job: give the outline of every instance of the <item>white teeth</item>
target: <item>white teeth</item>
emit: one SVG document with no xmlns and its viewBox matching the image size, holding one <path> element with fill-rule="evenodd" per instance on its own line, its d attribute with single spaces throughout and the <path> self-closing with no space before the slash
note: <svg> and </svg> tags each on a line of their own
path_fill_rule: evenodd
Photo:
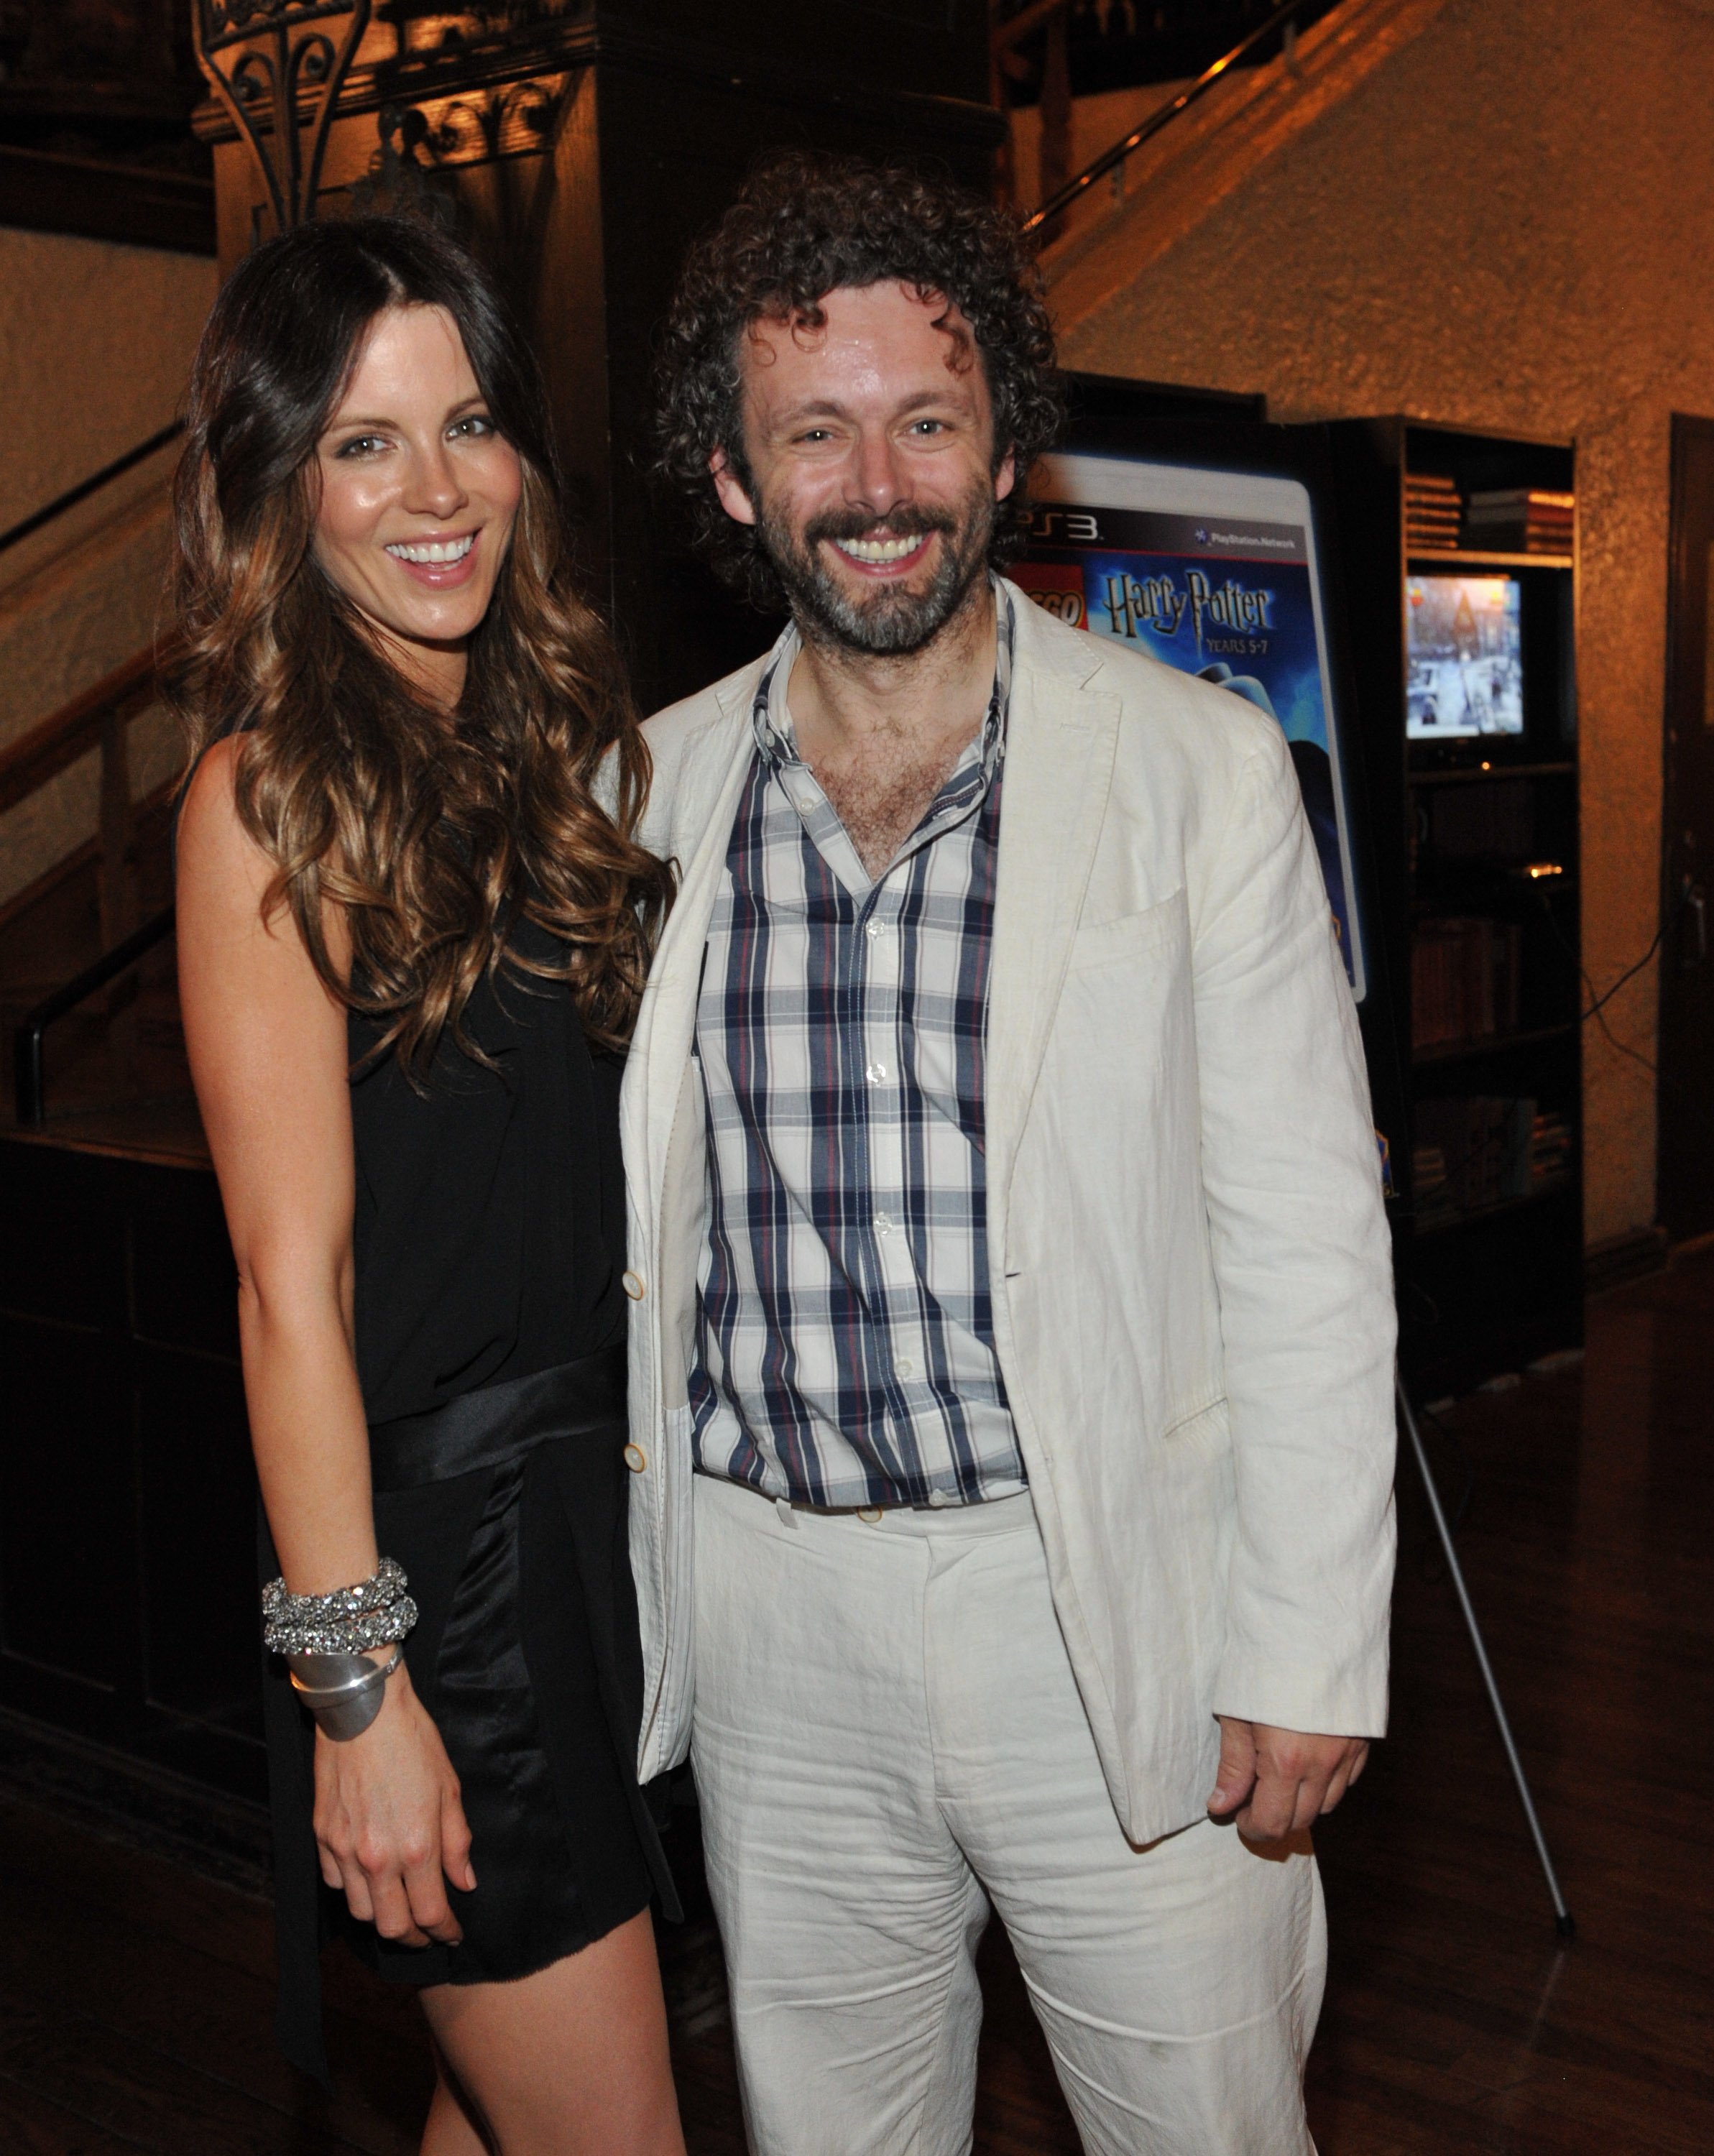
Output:
<svg viewBox="0 0 1714 2156">
<path fill-rule="evenodd" d="M 384 549 L 397 558 L 418 564 L 449 564 L 462 561 L 475 544 L 475 533 L 451 542 L 415 544 L 393 543 Z"/>
<path fill-rule="evenodd" d="M 899 560 L 913 552 L 921 545 L 923 534 L 906 537 L 880 540 L 836 540 L 833 542 L 852 559 L 870 565 L 884 564 Z"/>
</svg>

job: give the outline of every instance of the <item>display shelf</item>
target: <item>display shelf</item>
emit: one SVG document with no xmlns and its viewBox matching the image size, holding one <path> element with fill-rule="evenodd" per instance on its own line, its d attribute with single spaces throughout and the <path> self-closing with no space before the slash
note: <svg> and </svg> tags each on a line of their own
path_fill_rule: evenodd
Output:
<svg viewBox="0 0 1714 2156">
<path fill-rule="evenodd" d="M 1577 1036 L 1580 1029 L 1576 1023 L 1566 1023 L 1470 1040 L 1437 1044 L 1413 1049 L 1412 1061 L 1414 1065 L 1442 1065 L 1464 1060 L 1490 1058 Z"/>
<path fill-rule="evenodd" d="M 1581 1041 L 1583 993 L 1578 937 L 1578 773 L 1574 682 L 1575 512 L 1570 552 L 1423 544 L 1424 517 L 1466 516 L 1472 495 L 1508 491 L 1576 495 L 1573 446 L 1449 429 L 1397 417 L 1342 424 L 1333 429 L 1352 636 L 1393 1024 L 1396 1071 L 1373 1071 L 1377 1107 L 1393 1163 L 1393 1221 L 1401 1312 L 1400 1357 L 1409 1380 L 1433 1393 L 1456 1392 L 1582 1337 Z M 1511 578 L 1511 593 L 1492 599 L 1427 579 Z"/>
<path fill-rule="evenodd" d="M 1466 548 L 1428 550 L 1412 547 L 1407 557 L 1407 570 L 1419 563 L 1432 567 L 1463 567 L 1478 569 L 1511 570 L 1519 568 L 1571 569 L 1575 565 L 1573 555 L 1537 552 L 1506 552 Z"/>
<path fill-rule="evenodd" d="M 1439 1238 L 1481 1228 L 1501 1216 L 1513 1215 L 1549 1204 L 1567 1194 L 1574 1179 L 1568 1175 L 1557 1178 L 1539 1190 L 1465 1211 L 1428 1218 L 1419 1224 L 1416 1232 L 1422 1236 Z"/>
<path fill-rule="evenodd" d="M 1560 761 L 1527 764 L 1508 764 L 1501 767 L 1480 762 L 1461 768 L 1412 771 L 1410 783 L 1416 786 L 1435 786 L 1467 783 L 1488 776 L 1497 768 L 1504 777 L 1517 778 L 1575 778 L 1578 771 L 1575 762 Z"/>
</svg>

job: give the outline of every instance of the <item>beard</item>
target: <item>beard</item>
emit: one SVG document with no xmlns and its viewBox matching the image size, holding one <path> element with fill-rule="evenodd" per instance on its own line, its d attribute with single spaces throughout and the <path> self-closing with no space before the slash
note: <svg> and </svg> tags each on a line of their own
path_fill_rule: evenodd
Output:
<svg viewBox="0 0 1714 2156">
<path fill-rule="evenodd" d="M 765 504 L 758 512 L 757 531 L 762 546 L 785 589 L 801 634 L 808 639 L 870 656 L 907 656 L 928 644 L 962 608 L 985 568 L 996 507 L 991 484 L 978 481 L 956 508 L 902 503 L 882 520 L 854 510 L 824 511 L 794 531 L 777 506 Z M 926 589 L 884 585 L 866 594 L 849 590 L 820 555 L 822 542 L 869 537 L 913 538 L 937 532 L 943 536 L 937 565 Z"/>
</svg>

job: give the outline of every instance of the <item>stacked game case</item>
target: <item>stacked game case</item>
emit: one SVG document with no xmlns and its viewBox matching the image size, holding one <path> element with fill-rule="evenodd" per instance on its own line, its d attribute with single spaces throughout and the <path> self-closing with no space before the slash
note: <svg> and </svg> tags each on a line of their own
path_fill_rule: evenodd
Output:
<svg viewBox="0 0 1714 2156">
<path fill-rule="evenodd" d="M 1463 1215 L 1538 1194 L 1563 1182 L 1571 1172 L 1572 1137 L 1566 1116 L 1542 1111 L 1537 1100 L 1528 1096 L 1467 1096 L 1419 1102 L 1413 1159 L 1413 1186 L 1418 1223 L 1425 1227 L 1448 1224 Z"/>
<path fill-rule="evenodd" d="M 1538 552 L 1564 556 L 1572 552 L 1576 499 L 1573 494 L 1531 488 L 1516 488 L 1472 493 L 1465 517 L 1469 545 L 1501 552 Z"/>
<path fill-rule="evenodd" d="M 1407 552 L 1455 549 L 1460 543 L 1462 517 L 1461 497 L 1453 480 L 1437 475 L 1408 473 L 1404 479 Z"/>
<path fill-rule="evenodd" d="M 1413 1047 L 1419 1050 L 1465 1043 L 1516 1031 L 1520 1023 L 1521 931 L 1516 924 L 1482 918 L 1426 918 L 1417 924 L 1411 946 Z"/>
</svg>

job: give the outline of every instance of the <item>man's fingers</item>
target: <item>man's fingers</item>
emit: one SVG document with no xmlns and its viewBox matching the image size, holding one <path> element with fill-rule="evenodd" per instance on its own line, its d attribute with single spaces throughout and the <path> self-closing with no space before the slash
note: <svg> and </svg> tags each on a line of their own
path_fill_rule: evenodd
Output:
<svg viewBox="0 0 1714 2156">
<path fill-rule="evenodd" d="M 1265 1773 L 1259 1779 L 1252 1799 L 1239 1815 L 1237 1823 L 1241 1832 L 1249 1840 L 1261 1842 L 1278 1841 L 1294 1831 L 1300 1792 L 1297 1784 L 1288 1784 Z"/>
<path fill-rule="evenodd" d="M 1326 1808 L 1325 1799 L 1327 1784 L 1322 1777 L 1304 1779 L 1297 1786 L 1289 1833 L 1295 1834 L 1306 1832 Z"/>
<path fill-rule="evenodd" d="M 1320 1810 L 1324 1814 L 1331 1812 L 1340 1802 L 1361 1774 L 1368 1757 L 1368 1746 L 1364 1744 L 1353 1747 L 1344 1757 L 1329 1780 Z"/>
<path fill-rule="evenodd" d="M 1221 1738 L 1220 1756 L 1215 1786 L 1208 1801 L 1208 1810 L 1216 1816 L 1227 1816 L 1244 1804 L 1257 1784 L 1257 1753 L 1253 1728 L 1250 1723 L 1228 1717 L 1220 1717 Z"/>
<path fill-rule="evenodd" d="M 1367 1742 L 1355 1742 L 1347 1748 L 1331 1776 L 1319 1808 L 1321 1815 L 1325 1815 L 1335 1809 L 1362 1773 L 1369 1753 Z"/>
<path fill-rule="evenodd" d="M 1273 1842 L 1307 1830 L 1317 1818 L 1334 1809 L 1366 1765 L 1369 1748 L 1367 1740 L 1312 1735 L 1266 1726 L 1230 1723 L 1223 1720 L 1223 1776 L 1227 1757 L 1225 1737 L 1234 1727 L 1249 1732 L 1253 1743 L 1254 1784 L 1247 1803 L 1237 1814 L 1237 1824 L 1247 1840 Z M 1224 1809 L 1211 1802 L 1211 1811 Z"/>
</svg>

